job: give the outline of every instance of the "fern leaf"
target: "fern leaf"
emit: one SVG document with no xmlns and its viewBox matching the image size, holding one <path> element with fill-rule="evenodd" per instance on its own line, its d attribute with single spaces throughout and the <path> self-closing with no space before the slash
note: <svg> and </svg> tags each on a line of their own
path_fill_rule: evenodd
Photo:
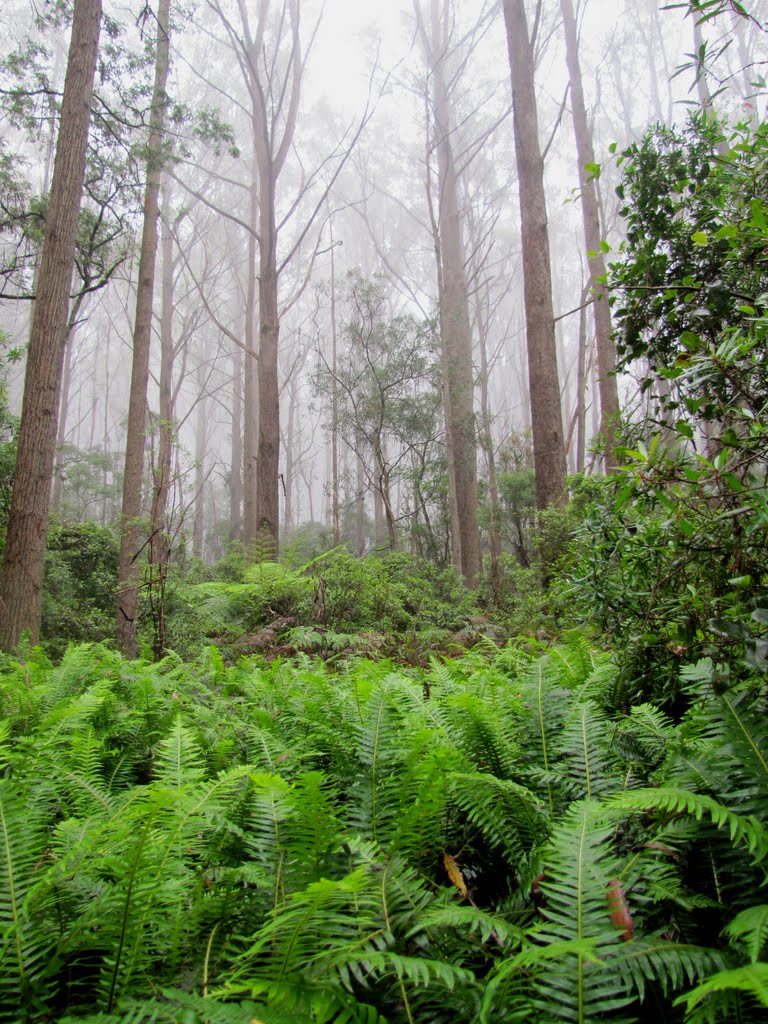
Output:
<svg viewBox="0 0 768 1024">
<path fill-rule="evenodd" d="M 610 962 L 611 969 L 625 977 L 640 999 L 644 999 L 647 983 L 658 984 L 666 995 L 670 995 L 694 983 L 708 974 L 723 967 L 725 962 L 722 954 L 717 951 L 693 945 L 653 939 L 635 939 L 624 947 Z"/>
<path fill-rule="evenodd" d="M 768 1007 L 768 963 L 752 963 L 745 966 L 720 971 L 710 977 L 691 991 L 677 998 L 674 1005 L 685 1005 L 686 1015 L 692 1015 L 703 1002 L 712 996 L 722 992 L 741 992 L 754 998 L 761 1007 Z"/>
<path fill-rule="evenodd" d="M 45 834 L 43 818 L 38 809 L 24 798 L 10 781 L 2 780 L 0 784 L 0 1018 L 17 1019 L 7 1015 L 14 1011 L 34 1007 L 44 998 L 47 983 L 57 968 L 56 960 L 48 961 L 56 937 L 40 918 L 40 889 L 44 888 Z"/>
<path fill-rule="evenodd" d="M 490 845 L 503 851 L 509 863 L 515 865 L 528 854 L 533 847 L 542 842 L 548 833 L 549 821 L 537 796 L 525 787 L 508 780 L 501 780 L 484 773 L 466 774 L 454 773 L 448 777 L 448 788 L 454 802 L 464 812 L 471 823 L 478 827 Z"/>
<path fill-rule="evenodd" d="M 730 939 L 741 940 L 746 948 L 751 963 L 757 962 L 768 940 L 768 905 L 763 904 L 750 907 L 741 912 L 729 922 L 724 930 Z"/>
<path fill-rule="evenodd" d="M 155 776 L 158 780 L 176 788 L 199 782 L 205 774 L 203 756 L 194 738 L 192 731 L 182 723 L 182 718 L 180 714 L 176 717 L 171 733 L 157 747 L 154 766 Z"/>
<path fill-rule="evenodd" d="M 600 823 L 597 813 L 599 806 L 587 800 L 571 806 L 561 822 L 553 831 L 552 838 L 544 855 L 546 871 L 540 886 L 545 895 L 544 921 L 531 935 L 535 941 L 546 946 L 574 941 L 594 943 L 595 955 L 601 959 L 614 953 L 621 942 L 619 932 L 612 923 L 608 899 L 610 880 L 618 876 L 618 863 L 610 848 L 611 829 Z M 534 1002 L 547 1017 L 584 1024 L 605 1020 L 611 1014 L 629 1005 L 633 998 L 623 978 L 595 963 L 592 955 L 575 952 L 566 954 L 547 964 L 536 980 Z"/>
<path fill-rule="evenodd" d="M 736 814 L 711 797 L 673 788 L 629 790 L 609 798 L 604 806 L 609 814 L 616 812 L 646 812 L 653 809 L 669 813 L 690 815 L 699 820 L 707 816 L 719 828 L 726 828 L 733 843 L 743 843 L 758 861 L 768 854 L 768 835 L 762 823 L 754 818 Z"/>
</svg>

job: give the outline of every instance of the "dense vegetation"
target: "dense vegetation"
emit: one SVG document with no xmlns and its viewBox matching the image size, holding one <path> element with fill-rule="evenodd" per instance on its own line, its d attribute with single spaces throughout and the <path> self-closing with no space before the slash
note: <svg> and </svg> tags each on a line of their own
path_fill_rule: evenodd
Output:
<svg viewBox="0 0 768 1024">
<path fill-rule="evenodd" d="M 506 543 L 502 579 L 468 594 L 452 569 L 400 553 L 356 559 L 344 550 L 297 550 L 293 559 L 251 565 L 234 549 L 214 568 L 177 553 L 167 578 L 146 580 L 143 617 L 144 658 L 129 662 L 109 648 L 117 540 L 108 528 L 56 523 L 49 539 L 42 646 L 2 657 L 0 671 L 0 1018 L 28 1022 L 337 1022 L 473 1022 L 722 1021 L 759 1022 L 768 1019 L 768 686 L 767 336 L 767 128 L 740 126 L 728 139 L 733 158 L 723 160 L 720 130 L 702 115 L 680 132 L 659 129 L 622 155 L 628 241 L 610 276 L 624 369 L 638 373 L 643 406 L 626 414 L 622 468 L 609 479 L 572 478 L 569 507 L 532 516 L 530 472 L 515 467 L 500 478 Z M 0 524 L 14 433 L 0 390 Z"/>
<path fill-rule="evenodd" d="M 706 660 L 684 673 L 689 709 L 678 723 L 649 703 L 615 712 L 616 669 L 578 635 L 543 655 L 527 644 L 481 645 L 460 659 L 417 670 L 355 658 L 337 672 L 318 660 L 224 663 L 214 648 L 191 666 L 171 657 L 156 665 L 128 663 L 102 646 L 74 648 L 55 669 L 39 653 L 6 665 L 3 690 L 2 909 L 8 923 L 1 980 L 6 1018 L 112 1021 L 441 1021 L 675 1019 L 675 996 L 700 1020 L 750 1010 L 737 991 L 763 992 L 767 910 L 758 895 L 768 853 L 764 702 L 753 682 L 723 689 L 721 674 Z"/>
</svg>

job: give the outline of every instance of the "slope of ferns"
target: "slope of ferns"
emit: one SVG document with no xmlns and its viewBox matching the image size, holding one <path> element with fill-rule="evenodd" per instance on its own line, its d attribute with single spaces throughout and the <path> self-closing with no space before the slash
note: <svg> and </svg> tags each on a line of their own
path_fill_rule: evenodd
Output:
<svg viewBox="0 0 768 1024">
<path fill-rule="evenodd" d="M 521 645 L 497 649 L 488 643 L 426 672 L 357 659 L 334 671 L 307 658 L 267 666 L 251 658 L 228 668 L 212 648 L 197 665 L 129 663 L 99 646 L 72 648 L 56 669 L 37 656 L 3 665 L 0 683 L 0 1019 L 7 1021 L 319 1024 L 476 1022 L 763 1021 L 768 1008 L 768 831 L 768 730 L 760 681 L 724 692 L 707 662 L 688 669 L 689 710 L 678 724 L 647 704 L 617 716 L 611 705 L 613 675 L 609 661 L 579 637 L 536 658 Z"/>
</svg>

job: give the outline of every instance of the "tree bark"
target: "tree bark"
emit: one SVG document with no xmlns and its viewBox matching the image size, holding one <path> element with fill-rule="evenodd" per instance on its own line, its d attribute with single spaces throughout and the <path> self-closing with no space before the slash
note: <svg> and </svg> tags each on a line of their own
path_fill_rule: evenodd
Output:
<svg viewBox="0 0 768 1024">
<path fill-rule="evenodd" d="M 257 227 L 259 214 L 258 183 L 258 172 L 254 165 L 250 189 L 247 284 L 245 318 L 245 341 L 246 345 L 245 362 L 243 469 L 243 539 L 247 555 L 252 557 L 258 533 L 256 496 L 257 492 L 257 467 L 259 388 L 258 335 L 256 320 L 256 303 L 258 288 L 257 267 Z M 252 128 L 254 136 L 258 130 L 255 119 Z"/>
<path fill-rule="evenodd" d="M 117 605 L 116 640 L 125 657 L 134 658 L 137 654 L 138 599 L 140 570 L 139 558 L 142 545 L 141 502 L 147 410 L 147 392 L 159 216 L 159 197 L 163 159 L 162 152 L 166 101 L 166 87 L 169 65 L 170 0 L 158 0 L 155 68 L 150 119 L 142 236 L 133 341 L 133 355 L 123 487 Z"/>
<path fill-rule="evenodd" d="M 242 532 L 242 511 L 243 497 L 242 474 L 243 449 L 242 426 L 243 393 L 242 364 L 241 349 L 235 345 L 232 356 L 232 399 L 231 444 L 230 509 L 230 536 L 232 540 L 240 540 Z"/>
<path fill-rule="evenodd" d="M 438 204 L 436 250 L 438 265 L 439 316 L 444 380 L 444 403 L 449 474 L 449 496 L 451 504 L 454 562 L 469 588 L 475 588 L 480 567 L 479 529 L 477 519 L 477 444 L 474 410 L 472 343 L 465 264 L 466 255 L 463 237 L 458 181 L 452 142 L 453 129 L 446 73 L 445 59 L 450 47 L 450 6 L 447 0 L 432 0 L 429 35 L 417 10 L 423 44 L 431 72 L 435 139 L 438 168 Z"/>
<path fill-rule="evenodd" d="M 161 242 L 162 260 L 162 282 L 160 327 L 161 359 L 159 385 L 158 449 L 156 463 L 153 469 L 153 489 L 151 519 L 150 563 L 160 567 L 161 573 L 170 559 L 170 540 L 167 521 L 167 510 L 171 478 L 174 414 L 172 388 L 174 357 L 173 324 L 174 301 L 173 260 L 173 236 L 170 220 L 170 191 L 166 189 L 163 200 L 163 226 Z"/>
<path fill-rule="evenodd" d="M 612 338 L 612 323 L 605 283 L 606 266 L 601 244 L 600 220 L 594 173 L 588 168 L 595 163 L 591 129 L 588 123 L 579 59 L 576 21 L 571 0 L 561 0 L 561 9 L 563 17 L 575 139 L 576 143 L 583 223 L 596 332 L 597 363 L 601 418 L 600 433 L 603 446 L 605 471 L 610 474 L 619 466 L 615 454 L 615 436 L 620 414 L 617 381 L 615 373 L 616 363 L 615 347 Z"/>
<path fill-rule="evenodd" d="M 102 13 L 102 0 L 75 0 L 72 28 L 52 184 L 27 361 L 17 460 L 0 591 L 0 648 L 15 648 L 23 631 L 27 630 L 33 643 L 38 640 L 45 551 L 60 397 L 61 375 L 80 206 L 85 172 L 90 111 Z"/>
<path fill-rule="evenodd" d="M 542 509 L 551 504 L 564 504 L 566 470 L 554 324 L 548 230 L 544 183 L 544 167 L 540 145 L 534 83 L 534 60 L 523 0 L 503 0 L 512 86 L 515 145 L 519 184 L 528 365 L 537 508 Z"/>
</svg>

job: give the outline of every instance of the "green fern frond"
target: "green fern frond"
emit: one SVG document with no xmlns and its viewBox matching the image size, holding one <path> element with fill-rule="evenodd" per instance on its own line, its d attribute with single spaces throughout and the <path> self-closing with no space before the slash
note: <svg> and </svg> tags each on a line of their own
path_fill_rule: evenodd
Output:
<svg viewBox="0 0 768 1024">
<path fill-rule="evenodd" d="M 723 955 L 717 951 L 696 946 L 657 939 L 637 939 L 627 943 L 617 955 L 611 958 L 610 968 L 625 977 L 642 1002 L 645 996 L 647 985 L 659 985 L 667 997 L 693 984 L 713 971 L 719 970 L 725 963 Z"/>
<path fill-rule="evenodd" d="M 452 904 L 441 906 L 433 904 L 419 916 L 418 922 L 404 935 L 407 940 L 414 939 L 423 934 L 434 935 L 448 929 L 454 930 L 462 935 L 476 934 L 482 943 L 492 942 L 501 947 L 510 947 L 521 942 L 523 934 L 521 929 L 511 924 L 500 915 L 487 912 L 477 907 Z"/>
<path fill-rule="evenodd" d="M 720 971 L 710 977 L 691 991 L 677 998 L 674 1005 L 685 1005 L 686 1021 L 694 1022 L 715 1019 L 707 1013 L 707 1001 L 721 994 L 725 994 L 730 997 L 725 1004 L 716 999 L 709 1010 L 717 1013 L 730 1012 L 733 1006 L 732 997 L 734 993 L 741 993 L 753 999 L 760 1007 L 768 1007 L 768 963 L 753 963 L 740 967 Z M 728 1018 L 721 1017 L 718 1019 L 738 1019 L 735 1015 Z"/>
<path fill-rule="evenodd" d="M 339 950 L 375 947 L 375 943 L 386 941 L 377 916 L 378 901 L 370 890 L 367 868 L 359 867 L 343 878 L 336 880 L 324 879 L 311 883 L 303 890 L 290 896 L 286 904 L 261 928 L 257 939 L 240 958 L 240 963 L 231 982 L 237 986 L 246 976 L 251 986 L 251 979 L 280 980 L 300 973 L 320 960 L 325 960 L 331 951 L 338 962 Z"/>
<path fill-rule="evenodd" d="M 373 687 L 367 700 L 360 708 L 355 729 L 355 752 L 360 765 L 358 776 L 349 794 L 352 799 L 350 818 L 356 830 L 380 843 L 385 843 L 396 827 L 398 802 L 397 798 L 399 769 L 403 762 L 402 718 L 394 699 L 399 690 L 397 677 L 388 677 Z"/>
<path fill-rule="evenodd" d="M 489 701 L 485 702 L 476 691 L 454 695 L 449 701 L 447 710 L 450 714 L 450 732 L 454 742 L 477 767 L 488 771 L 500 778 L 508 778 L 513 774 L 520 755 L 519 745 L 503 727 L 503 720 L 499 717 L 497 708 Z"/>
<path fill-rule="evenodd" d="M 716 827 L 727 830 L 732 843 L 745 845 L 749 852 L 759 861 L 768 854 L 768 834 L 763 824 L 755 818 L 734 813 L 712 797 L 693 793 L 687 790 L 667 788 L 628 791 L 609 797 L 604 806 L 605 812 L 611 815 L 623 812 L 646 813 L 651 810 L 675 814 L 687 814 L 698 820 L 709 818 Z"/>
<path fill-rule="evenodd" d="M 625 724 L 620 728 L 619 735 L 624 743 L 635 749 L 640 757 L 650 766 L 656 766 L 663 760 L 669 747 L 676 739 L 676 728 L 667 714 L 650 704 L 646 703 L 631 708 Z"/>
<path fill-rule="evenodd" d="M 545 774 L 551 772 L 556 756 L 556 743 L 561 731 L 563 721 L 571 703 L 571 693 L 561 686 L 558 672 L 554 670 L 548 658 L 540 658 L 531 668 L 519 685 L 525 713 L 522 720 L 523 730 L 521 740 L 523 750 Z M 548 782 L 546 792 L 550 813 L 554 813 L 555 803 L 553 786 Z"/>
<path fill-rule="evenodd" d="M 724 930 L 725 934 L 732 940 L 740 941 L 746 949 L 750 962 L 757 962 L 760 958 L 762 952 L 768 942 L 768 905 L 762 904 L 747 908 L 738 914 L 727 924 Z"/>
<path fill-rule="evenodd" d="M 555 773 L 562 773 L 564 786 L 571 799 L 595 799 L 604 794 L 623 789 L 624 779 L 618 772 L 611 748 L 612 732 L 604 713 L 591 701 L 575 704 L 566 720 L 557 744 L 557 757 Z"/>
<path fill-rule="evenodd" d="M 512 781 L 498 779 L 492 775 L 482 773 L 464 774 L 455 773 L 448 777 L 448 786 L 453 802 L 466 814 L 467 820 L 479 829 L 486 840 L 492 847 L 500 849 L 511 866 L 515 866 L 528 855 L 532 848 L 541 843 L 548 834 L 549 818 L 536 795 L 522 786 Z"/>
<path fill-rule="evenodd" d="M 47 987 L 58 966 L 51 954 L 55 943 L 55 934 L 39 919 L 41 898 L 45 887 L 45 854 L 46 844 L 45 821 L 41 812 L 10 780 L 0 780 L 0 1019 L 17 1020 L 19 1014 L 43 1006 Z"/>
<path fill-rule="evenodd" d="M 612 922 L 608 896 L 611 880 L 618 877 L 619 864 L 610 847 L 612 829 L 601 823 L 598 815 L 599 805 L 589 801 L 582 801 L 571 806 L 555 829 L 544 853 L 545 875 L 540 884 L 545 897 L 544 920 L 531 934 L 534 941 L 545 946 L 576 941 L 592 942 L 598 960 L 613 956 L 622 944 L 619 928 Z M 627 1008 L 633 998 L 623 978 L 595 963 L 592 955 L 565 952 L 563 956 L 547 963 L 535 980 L 535 1004 L 546 1018 L 589 1024 L 616 1018 L 617 1011 Z"/>
<path fill-rule="evenodd" d="M 203 754 L 197 744 L 192 731 L 183 724 L 180 713 L 176 718 L 171 733 L 158 744 L 153 765 L 155 776 L 159 782 L 178 788 L 199 782 L 205 774 Z"/>
</svg>

